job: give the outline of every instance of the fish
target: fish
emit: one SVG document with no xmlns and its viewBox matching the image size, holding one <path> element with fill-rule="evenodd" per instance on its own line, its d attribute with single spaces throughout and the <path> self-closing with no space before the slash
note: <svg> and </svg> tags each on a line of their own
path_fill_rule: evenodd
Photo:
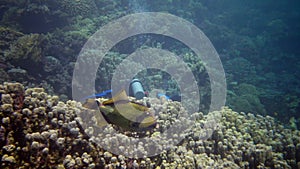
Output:
<svg viewBox="0 0 300 169">
<path fill-rule="evenodd" d="M 86 103 L 84 103 L 83 107 L 94 109 L 98 107 L 102 115 L 107 122 L 108 123 L 115 125 L 122 128 L 126 130 L 134 131 L 138 131 L 147 130 L 155 127 L 157 123 L 154 114 L 150 111 L 149 107 L 137 102 L 129 100 L 125 90 L 122 90 L 109 100 L 101 101 L 104 99 L 94 99 L 96 100 L 87 99 Z M 97 103 L 97 105 L 94 104 Z"/>
<path fill-rule="evenodd" d="M 92 98 L 96 98 L 107 97 L 111 95 L 112 91 L 111 89 L 107 90 L 106 90 L 100 93 L 95 94 L 87 96 L 88 97 L 84 97 L 83 99 L 80 100 L 86 100 Z"/>
</svg>

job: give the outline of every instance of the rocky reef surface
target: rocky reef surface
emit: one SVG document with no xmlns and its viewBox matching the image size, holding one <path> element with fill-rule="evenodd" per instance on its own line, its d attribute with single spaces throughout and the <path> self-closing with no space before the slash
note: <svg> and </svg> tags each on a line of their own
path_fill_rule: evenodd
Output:
<svg viewBox="0 0 300 169">
<path fill-rule="evenodd" d="M 212 136 L 205 140 L 200 136 L 207 132 L 202 127 L 210 117 L 199 112 L 193 114 L 197 122 L 191 131 L 185 134 L 185 139 L 175 146 L 155 156 L 140 158 L 130 158 L 108 152 L 93 142 L 84 131 L 79 122 L 78 112 L 84 112 L 88 110 L 82 107 L 80 103 L 73 101 L 61 102 L 57 96 L 52 96 L 45 93 L 43 88 L 30 88 L 26 89 L 20 83 L 5 83 L 0 86 L 1 103 L 0 110 L 0 150 L 1 168 L 107 168 L 211 168 L 300 168 L 300 134 L 299 130 L 286 129 L 269 116 L 263 116 L 244 113 L 237 113 L 226 107 L 218 112 L 222 116 L 218 127 L 214 129 Z M 149 137 L 165 129 L 171 124 L 176 124 L 179 115 L 182 110 L 178 108 L 178 102 L 156 100 L 152 102 L 152 107 L 161 113 L 156 115 L 159 126 L 154 132 L 148 133 Z M 113 144 L 113 141 L 120 141 L 106 135 L 101 139 Z"/>
</svg>

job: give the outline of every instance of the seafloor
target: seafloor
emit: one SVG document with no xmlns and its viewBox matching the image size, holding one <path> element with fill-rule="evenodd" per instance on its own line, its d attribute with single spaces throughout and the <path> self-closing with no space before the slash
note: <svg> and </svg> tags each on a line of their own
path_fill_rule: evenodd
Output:
<svg viewBox="0 0 300 169">
<path fill-rule="evenodd" d="M 206 140 L 201 139 L 200 135 L 207 131 L 201 130 L 201 126 L 207 121 L 208 116 L 201 113 L 195 113 L 196 117 L 196 125 L 188 134 L 187 132 L 185 139 L 171 149 L 153 157 L 137 158 L 128 158 L 121 155 L 116 155 L 106 151 L 90 140 L 77 122 L 78 118 L 76 112 L 85 111 L 81 104 L 74 101 L 61 102 L 57 96 L 48 95 L 43 88 L 29 88 L 25 90 L 23 85 L 16 83 L 5 83 L 0 86 L 1 99 L 0 116 L 2 120 L 0 130 L 0 144 L 1 168 L 94 168 L 209 168 L 300 168 L 300 134 L 299 130 L 286 129 L 281 125 L 274 121 L 273 117 L 256 115 L 248 113 L 237 113 L 226 107 L 219 112 L 222 116 L 220 123 L 213 133 L 211 137 Z M 177 122 L 173 114 L 180 113 L 171 108 L 178 106 L 178 102 L 167 101 L 163 102 L 158 102 L 151 106 L 160 108 L 161 115 L 157 116 L 159 125 L 163 128 L 166 121 L 173 122 Z M 103 135 L 103 140 L 115 138 L 105 138 Z M 120 142 L 123 140 L 115 140 Z"/>
</svg>

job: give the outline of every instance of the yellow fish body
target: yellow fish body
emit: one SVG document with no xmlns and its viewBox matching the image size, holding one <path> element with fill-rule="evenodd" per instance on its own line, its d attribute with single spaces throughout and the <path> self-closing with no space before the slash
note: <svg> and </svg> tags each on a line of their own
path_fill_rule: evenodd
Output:
<svg viewBox="0 0 300 169">
<path fill-rule="evenodd" d="M 107 122 L 128 130 L 142 130 L 150 128 L 155 127 L 156 123 L 156 119 L 152 113 L 150 113 L 149 108 L 146 106 L 136 102 L 130 101 L 125 91 L 126 90 L 123 90 L 120 92 L 111 99 L 101 102 L 98 99 L 97 101 L 100 111 Z M 94 105 L 90 103 L 92 102 L 87 100 L 87 102 L 83 105 L 88 108 L 94 107 Z"/>
</svg>

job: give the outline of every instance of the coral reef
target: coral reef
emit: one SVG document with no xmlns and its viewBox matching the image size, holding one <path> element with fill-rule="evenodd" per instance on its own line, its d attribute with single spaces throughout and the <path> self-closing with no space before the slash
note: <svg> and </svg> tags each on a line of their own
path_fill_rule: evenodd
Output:
<svg viewBox="0 0 300 169">
<path fill-rule="evenodd" d="M 260 92 L 256 89 L 256 87 L 250 84 L 243 83 L 234 87 L 234 92 L 230 93 L 230 94 L 227 100 L 227 104 L 233 109 L 236 111 L 240 112 L 241 111 L 249 113 L 248 112 L 264 115 L 266 115 L 266 111 L 263 104 L 261 102 L 259 96 Z"/>
<path fill-rule="evenodd" d="M 6 76 L 10 77 L 6 79 L 22 82 L 26 85 L 26 82 L 31 81 L 31 82 L 36 81 L 37 75 L 42 73 L 43 57 L 43 44 L 44 36 L 40 34 L 26 34 L 10 41 L 10 45 L 9 48 L 3 48 L 3 57 L 5 68 L 3 74 L 4 79 Z"/>
<path fill-rule="evenodd" d="M 2 83 L 11 79 L 11 78 L 7 70 L 8 69 L 12 67 L 12 65 L 6 61 L 6 60 L 5 56 L 4 58 L 5 52 L 9 48 L 12 43 L 15 43 L 19 37 L 24 36 L 22 33 L 9 28 L 0 26 L 0 74 L 1 80 L 0 78 L 0 83 Z"/>
<path fill-rule="evenodd" d="M 129 158 L 106 151 L 93 142 L 85 133 L 79 122 L 78 113 L 88 113 L 88 109 L 83 108 L 80 103 L 73 101 L 61 102 L 57 96 L 51 96 L 44 92 L 44 88 L 31 88 L 25 89 L 20 83 L 4 83 L 0 88 L 1 99 L 0 106 L 0 150 L 1 168 L 99 168 L 203 168 L 297 168 L 300 164 L 300 132 L 296 130 L 285 129 L 282 125 L 276 123 L 272 117 L 234 112 L 226 107 L 217 112 L 222 115 L 221 120 L 209 139 L 202 139 L 208 129 L 203 129 L 201 126 L 208 121 L 211 114 L 192 113 L 196 120 L 195 126 L 186 134 L 185 140 L 156 156 L 140 158 Z M 178 102 L 154 99 L 150 99 L 152 107 L 160 112 L 157 116 L 160 127 L 150 136 L 153 136 L 167 128 L 172 124 L 176 124 L 182 110 Z M 118 141 L 113 136 L 104 135 L 102 141 Z M 138 149 L 140 150 L 147 149 L 146 144 Z"/>
<path fill-rule="evenodd" d="M 61 6 L 62 10 L 66 11 L 69 15 L 74 16 L 78 16 L 78 15 L 86 17 L 86 16 L 90 16 L 96 14 L 97 14 L 97 7 L 94 1 L 95 0 L 61 0 L 63 1 L 59 1 L 59 3 Z"/>
<path fill-rule="evenodd" d="M 23 33 L 22 35 L 22 33 L 9 28 L 3 27 L 1 25 L 0 30 L 0 49 L 2 49 L 1 54 L 3 54 L 3 50 L 9 48 L 10 44 L 15 41 L 20 37 L 24 35 Z"/>
<path fill-rule="evenodd" d="M 27 66 L 22 63 L 19 62 L 22 62 L 30 60 L 28 61 L 32 62 L 37 63 L 41 62 L 42 58 L 42 51 L 41 47 L 43 39 L 43 36 L 39 34 L 28 34 L 30 35 L 25 35 L 19 38 L 18 39 L 16 42 L 10 45 L 10 50 L 7 51 L 4 56 L 7 60 L 12 61 L 18 63 L 20 63 L 16 65 L 21 66 Z"/>
<path fill-rule="evenodd" d="M 1 80 L 0 78 L 0 83 L 4 83 L 4 82 L 9 80 L 10 78 L 7 72 L 0 68 L 0 74 Z"/>
<path fill-rule="evenodd" d="M 226 68 L 227 73 L 230 74 L 231 74 L 235 76 L 229 81 L 239 82 L 240 84 L 241 82 L 253 84 L 257 79 L 256 76 L 256 67 L 250 61 L 245 58 L 241 57 L 234 57 L 233 59 L 229 60 L 224 64 Z M 245 76 L 246 75 L 248 76 Z"/>
<path fill-rule="evenodd" d="M 299 79 L 299 36 L 299 6 L 295 0 L 272 3 L 268 1 L 235 2 L 227 3 L 221 1 L 215 2 L 190 0 L 184 1 L 173 0 L 161 1 L 132 1 L 124 0 L 120 1 L 104 0 L 63 0 L 59 1 L 47 0 L 1 0 L 0 5 L 0 16 L 1 20 L 0 35 L 0 78 L 0 82 L 9 81 L 16 81 L 37 86 L 41 81 L 46 82 L 54 88 L 60 90 L 57 94 L 70 94 L 70 84 L 59 80 L 64 79 L 70 79 L 72 72 L 65 69 L 70 64 L 74 64 L 75 59 L 84 43 L 96 30 L 106 23 L 126 14 L 141 10 L 148 11 L 164 11 L 187 19 L 202 29 L 213 43 L 221 57 L 229 84 L 239 84 L 244 83 L 251 84 L 264 91 L 260 93 L 255 97 L 249 95 L 233 99 L 232 103 L 240 99 L 240 106 L 236 111 L 241 111 L 241 107 L 246 107 L 242 111 L 261 112 L 265 111 L 271 116 L 275 111 L 279 114 L 276 118 L 287 123 L 291 117 L 300 118 L 297 113 L 300 109 L 299 98 L 300 91 L 298 87 L 300 83 Z M 39 47 L 27 46 L 25 41 L 32 39 L 39 43 L 36 32 L 47 36 L 47 44 L 41 48 L 43 56 L 51 56 L 57 59 L 64 69 L 59 71 L 50 71 L 49 67 L 45 66 L 45 71 L 34 77 L 34 71 L 27 69 L 41 57 Z M 188 55 L 182 56 L 189 64 L 199 83 L 207 81 L 202 64 Z M 168 49 L 176 53 L 185 47 L 178 43 L 170 44 L 171 40 L 161 36 L 157 40 L 161 49 Z M 141 43 L 142 38 L 134 37 L 125 42 L 116 52 L 122 53 L 120 49 L 125 50 L 127 54 L 135 50 Z M 101 65 L 101 69 L 109 69 L 106 74 L 101 76 L 97 83 L 101 83 L 99 91 L 108 88 L 111 65 Z M 210 100 L 209 91 L 206 86 L 200 89 L 203 101 Z M 156 40 L 144 38 L 148 45 L 155 44 Z M 19 58 L 23 58 L 29 62 L 22 64 Z M 252 103 L 260 107 L 254 110 Z M 233 91 L 234 86 L 229 85 L 229 89 Z M 204 103 L 206 110 L 209 103 Z M 260 105 L 259 101 L 264 104 L 264 108 Z M 59 79 L 48 81 L 49 78 Z M 25 53 L 32 49 L 32 53 Z M 152 79 L 145 79 L 145 81 L 152 81 Z M 267 6 L 269 11 L 265 13 Z M 15 57 L 19 59 L 14 61 Z M 299 129 L 299 121 L 297 124 Z"/>
</svg>

